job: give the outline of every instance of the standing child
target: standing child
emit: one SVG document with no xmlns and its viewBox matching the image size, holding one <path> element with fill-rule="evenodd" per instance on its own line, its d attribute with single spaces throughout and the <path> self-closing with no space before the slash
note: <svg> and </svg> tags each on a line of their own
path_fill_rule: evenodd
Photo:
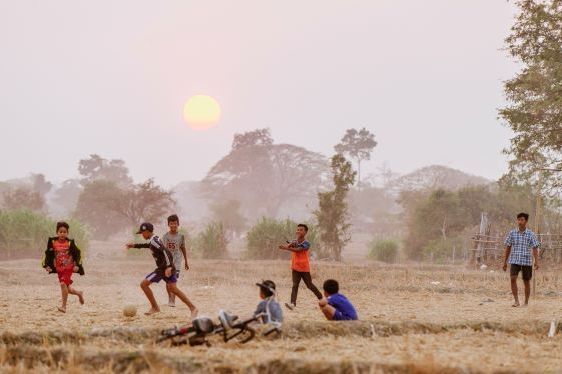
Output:
<svg viewBox="0 0 562 374">
<path fill-rule="evenodd" d="M 297 298 L 299 286 L 301 279 L 305 282 L 306 286 L 314 293 L 319 300 L 322 299 L 322 295 L 316 286 L 312 282 L 310 271 L 309 251 L 310 243 L 305 238 L 308 231 L 308 226 L 304 224 L 298 224 L 296 232 L 296 239 L 284 245 L 279 246 L 280 249 L 291 251 L 292 261 L 291 260 L 292 278 L 291 304 L 285 303 L 286 307 L 292 310 L 296 307 Z"/>
<path fill-rule="evenodd" d="M 319 301 L 319 306 L 326 319 L 333 321 L 342 321 L 357 320 L 358 318 L 356 310 L 350 301 L 343 295 L 339 293 L 339 285 L 337 281 L 333 279 L 327 279 L 323 285 L 324 295 L 326 298 Z"/>
<path fill-rule="evenodd" d="M 189 269 L 186 252 L 185 239 L 184 235 L 178 232 L 179 222 L 179 218 L 176 214 L 172 214 L 167 219 L 169 230 L 162 238 L 163 245 L 173 254 L 173 262 L 175 269 L 176 280 L 179 280 L 180 270 L 182 267 L 182 256 L 185 263 L 185 270 L 188 271 Z M 168 306 L 175 307 L 175 295 L 168 290 Z"/>
<path fill-rule="evenodd" d="M 144 314 L 149 315 L 161 312 L 150 287 L 151 283 L 157 283 L 161 280 L 165 281 L 167 291 L 175 295 L 187 305 L 191 312 L 191 319 L 197 317 L 197 309 L 182 291 L 177 287 L 175 270 L 173 264 L 173 255 L 164 246 L 159 237 L 153 234 L 154 229 L 152 223 L 142 223 L 137 234 L 141 234 L 144 239 L 150 241 L 147 243 L 141 243 L 137 244 L 129 243 L 125 246 L 128 248 L 149 248 L 156 263 L 157 268 L 145 277 L 140 286 L 151 304 L 151 309 Z"/>
<path fill-rule="evenodd" d="M 57 236 L 49 238 L 42 265 L 48 273 L 56 273 L 60 284 L 62 297 L 62 303 L 58 310 L 65 314 L 67 304 L 68 294 L 76 295 L 78 297 L 80 304 L 84 304 L 83 292 L 71 287 L 72 281 L 72 276 L 74 272 L 84 275 L 84 270 L 81 261 L 81 251 L 76 244 L 74 240 L 68 238 L 69 226 L 67 222 L 57 222 L 56 227 L 56 232 Z"/>
</svg>

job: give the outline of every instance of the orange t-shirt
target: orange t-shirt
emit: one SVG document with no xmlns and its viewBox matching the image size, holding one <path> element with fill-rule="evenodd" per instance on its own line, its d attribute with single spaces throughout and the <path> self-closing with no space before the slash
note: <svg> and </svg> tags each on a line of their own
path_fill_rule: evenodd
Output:
<svg viewBox="0 0 562 374">
<path fill-rule="evenodd" d="M 294 240 L 289 244 L 294 248 L 299 250 L 295 252 L 292 251 L 291 254 L 292 259 L 291 264 L 291 269 L 300 272 L 310 272 L 310 268 L 309 255 L 308 251 L 310 247 L 310 243 L 306 240 L 299 242 L 296 240 Z"/>
</svg>

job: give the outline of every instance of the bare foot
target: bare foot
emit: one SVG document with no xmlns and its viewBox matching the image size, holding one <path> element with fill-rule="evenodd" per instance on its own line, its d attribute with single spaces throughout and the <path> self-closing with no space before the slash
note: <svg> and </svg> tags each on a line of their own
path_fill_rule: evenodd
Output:
<svg viewBox="0 0 562 374">
<path fill-rule="evenodd" d="M 66 307 L 57 307 L 58 311 L 64 313 L 66 313 Z"/>
<path fill-rule="evenodd" d="M 198 309 L 194 307 L 195 308 L 191 309 L 191 318 L 192 320 L 196 318 L 198 314 Z"/>
<path fill-rule="evenodd" d="M 148 315 L 152 315 L 160 312 L 160 309 L 156 308 L 151 308 L 150 310 L 144 313 L 144 314 L 148 316 Z"/>
<path fill-rule="evenodd" d="M 517 301 L 511 306 L 514 307 L 519 307 L 520 305 L 521 304 Z"/>
<path fill-rule="evenodd" d="M 83 305 L 84 305 L 84 301 L 83 292 L 81 291 L 77 293 L 77 295 L 79 299 L 80 304 Z"/>
<path fill-rule="evenodd" d="M 525 308 L 528 307 L 528 303 L 524 303 L 521 307 Z"/>
</svg>

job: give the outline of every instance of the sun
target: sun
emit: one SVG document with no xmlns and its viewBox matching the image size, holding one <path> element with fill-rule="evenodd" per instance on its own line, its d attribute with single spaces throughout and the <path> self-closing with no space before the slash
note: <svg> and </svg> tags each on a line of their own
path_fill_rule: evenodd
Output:
<svg viewBox="0 0 562 374">
<path fill-rule="evenodd" d="M 216 126 L 221 117 L 221 109 L 219 103 L 213 97 L 206 95 L 194 95 L 188 99 L 183 108 L 183 116 L 185 120 L 193 129 L 200 130 L 205 130 Z"/>
</svg>

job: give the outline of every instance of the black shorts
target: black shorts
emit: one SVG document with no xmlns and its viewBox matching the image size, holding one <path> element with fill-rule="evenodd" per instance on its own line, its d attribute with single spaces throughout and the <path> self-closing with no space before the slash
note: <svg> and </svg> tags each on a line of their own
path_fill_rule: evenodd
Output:
<svg viewBox="0 0 562 374">
<path fill-rule="evenodd" d="M 532 266 L 514 264 L 510 264 L 510 275 L 513 276 L 518 276 L 519 272 L 523 272 L 522 273 L 523 280 L 531 280 L 532 276 Z"/>
</svg>

